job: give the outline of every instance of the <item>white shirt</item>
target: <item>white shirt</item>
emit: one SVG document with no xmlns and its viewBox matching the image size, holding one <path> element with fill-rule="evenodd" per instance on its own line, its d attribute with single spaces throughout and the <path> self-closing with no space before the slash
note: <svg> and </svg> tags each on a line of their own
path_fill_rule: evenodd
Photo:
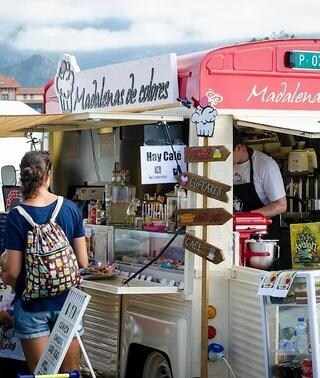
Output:
<svg viewBox="0 0 320 378">
<path fill-rule="evenodd" d="M 259 151 L 254 151 L 252 155 L 253 178 L 255 189 L 262 203 L 265 205 L 275 201 L 285 196 L 286 194 L 282 176 L 278 164 L 269 156 Z M 234 165 L 233 170 L 233 181 L 234 185 L 244 184 L 250 182 L 250 162 L 249 160 L 243 163 Z"/>
</svg>

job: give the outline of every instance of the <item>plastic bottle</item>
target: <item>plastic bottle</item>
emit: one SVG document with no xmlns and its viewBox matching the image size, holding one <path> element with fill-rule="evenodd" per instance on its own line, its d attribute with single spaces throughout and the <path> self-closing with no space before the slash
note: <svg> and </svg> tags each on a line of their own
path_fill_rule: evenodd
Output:
<svg viewBox="0 0 320 378">
<path fill-rule="evenodd" d="M 295 351 L 299 353 L 300 354 L 307 354 L 308 352 L 308 341 L 307 328 L 307 324 L 305 321 L 304 317 L 299 317 L 297 320 L 297 325 L 295 329 L 295 336 L 296 336 L 294 344 Z"/>
</svg>

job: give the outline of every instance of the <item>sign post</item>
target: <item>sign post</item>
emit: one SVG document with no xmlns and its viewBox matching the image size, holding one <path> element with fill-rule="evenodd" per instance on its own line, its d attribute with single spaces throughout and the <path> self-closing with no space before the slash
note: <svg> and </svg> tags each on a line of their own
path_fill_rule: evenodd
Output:
<svg viewBox="0 0 320 378">
<path fill-rule="evenodd" d="M 185 150 L 185 162 L 203 162 L 203 177 L 189 172 L 184 172 L 176 176 L 177 180 L 183 188 L 203 195 L 202 205 L 202 209 L 182 209 L 178 210 L 178 224 L 183 225 L 202 225 L 202 239 L 197 238 L 190 234 L 186 233 L 184 241 L 184 247 L 188 250 L 202 257 L 201 296 L 201 353 L 200 360 L 201 364 L 200 369 L 201 378 L 208 378 L 208 294 L 209 290 L 208 283 L 208 261 L 217 264 L 221 263 L 224 259 L 222 250 L 207 243 L 208 234 L 207 225 L 221 225 L 231 219 L 232 215 L 222 208 L 208 209 L 207 204 L 207 196 L 223 202 L 228 203 L 229 199 L 226 193 L 231 190 L 231 186 L 212 180 L 208 178 L 208 163 L 212 161 L 225 161 L 228 157 L 230 153 L 224 146 L 208 146 L 208 137 L 212 137 L 215 125 L 215 117 L 218 111 L 211 105 L 216 105 L 209 101 L 207 106 L 203 108 L 197 104 L 195 114 L 194 112 L 191 119 L 197 126 L 197 136 L 205 137 L 203 146 L 199 147 L 187 147 Z M 207 128 L 210 123 L 211 129 Z"/>
<path fill-rule="evenodd" d="M 177 210 L 178 226 L 187 225 L 191 226 L 200 225 L 222 225 L 232 218 L 233 216 L 223 208 L 217 208 L 197 209 L 193 209 L 183 209 Z"/>
<path fill-rule="evenodd" d="M 217 264 L 221 263 L 224 259 L 222 250 L 205 242 L 202 240 L 191 235 L 187 233 L 186 234 L 183 243 L 183 247 L 188 250 L 209 261 L 215 264 Z"/>
<path fill-rule="evenodd" d="M 186 147 L 185 150 L 185 161 L 188 162 L 199 162 L 220 161 L 225 161 L 228 157 L 230 155 L 230 151 L 224 146 L 218 145 L 214 146 L 202 147 Z"/>
<path fill-rule="evenodd" d="M 209 293 L 208 276 L 208 266 L 206 258 L 202 258 L 202 262 L 201 293 L 201 378 L 208 378 L 208 310 L 207 312 L 209 302 L 208 297 Z M 207 241 L 207 225 L 203 225 L 202 237 L 205 242 Z M 205 162 L 203 172 L 205 177 L 209 176 L 208 175 L 208 164 L 209 163 Z M 203 197 L 203 209 L 207 209 L 207 197 L 205 194 Z M 204 138 L 204 146 L 207 147 L 208 145 L 208 138 Z"/>
<path fill-rule="evenodd" d="M 212 180 L 207 178 L 207 174 L 204 175 L 204 177 L 188 172 L 185 172 L 177 176 L 177 180 L 182 187 L 190 190 L 197 193 L 204 195 L 205 202 L 207 202 L 205 198 L 210 197 L 223 202 L 228 202 L 228 197 L 226 193 L 231 190 L 231 186 Z M 209 164 L 204 162 L 204 170 L 208 171 L 207 165 Z M 203 208 L 207 208 L 204 205 Z"/>
</svg>

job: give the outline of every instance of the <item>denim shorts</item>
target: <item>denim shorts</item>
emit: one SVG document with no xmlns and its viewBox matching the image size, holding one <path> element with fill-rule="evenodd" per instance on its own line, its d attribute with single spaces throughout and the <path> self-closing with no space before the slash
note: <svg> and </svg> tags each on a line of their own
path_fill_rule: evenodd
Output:
<svg viewBox="0 0 320 378">
<path fill-rule="evenodd" d="M 60 311 L 44 311 L 32 312 L 24 310 L 21 304 L 21 300 L 19 299 L 14 302 L 14 324 L 15 336 L 21 339 L 32 339 L 50 335 L 50 334 L 59 315 Z M 78 328 L 78 332 L 80 336 L 84 333 L 82 323 L 81 321 Z"/>
</svg>

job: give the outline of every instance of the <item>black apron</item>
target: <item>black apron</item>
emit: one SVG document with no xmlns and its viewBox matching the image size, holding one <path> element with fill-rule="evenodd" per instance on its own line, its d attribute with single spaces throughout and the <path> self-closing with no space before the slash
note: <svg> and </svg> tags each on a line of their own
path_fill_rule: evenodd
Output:
<svg viewBox="0 0 320 378">
<path fill-rule="evenodd" d="M 249 212 L 265 206 L 260 199 L 255 189 L 253 176 L 254 174 L 253 168 L 252 159 L 253 150 L 248 148 L 250 168 L 250 182 L 233 186 L 234 196 L 233 200 L 234 202 L 234 211 Z M 280 234 L 280 216 L 278 215 L 271 218 L 272 220 L 272 224 L 268 226 L 268 239 L 274 239 L 279 240 Z"/>
</svg>

